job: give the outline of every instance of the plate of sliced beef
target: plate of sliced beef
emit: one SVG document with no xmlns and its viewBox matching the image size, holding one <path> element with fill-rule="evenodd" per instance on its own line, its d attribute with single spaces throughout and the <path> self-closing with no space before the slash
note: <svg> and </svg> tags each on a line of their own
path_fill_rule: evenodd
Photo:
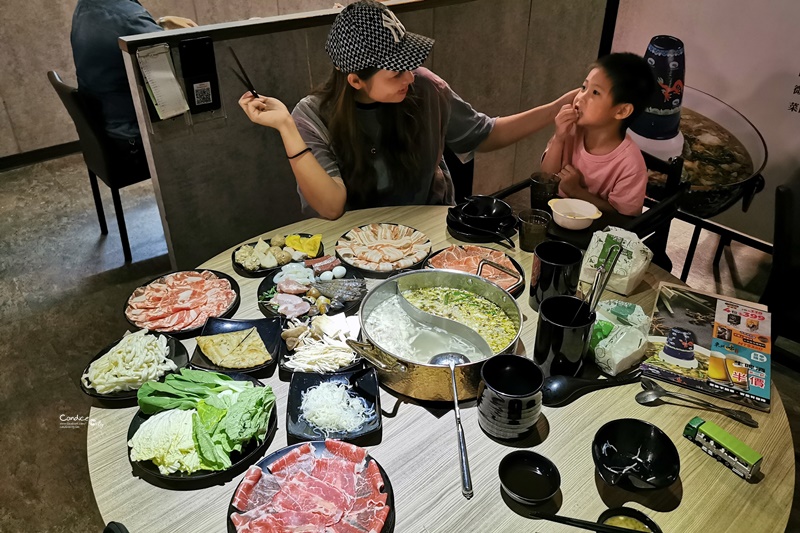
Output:
<svg viewBox="0 0 800 533">
<path fill-rule="evenodd" d="M 342 532 L 373 532 L 390 533 L 394 531 L 395 516 L 393 491 L 387 474 L 374 458 L 363 448 L 337 440 L 325 440 L 292 445 L 276 451 L 249 468 L 234 492 L 228 510 L 227 528 L 230 533 L 250 531 L 293 531 L 292 526 L 303 525 L 311 530 Z"/>
<path fill-rule="evenodd" d="M 473 245 L 453 245 L 430 255 L 423 266 L 428 268 L 456 270 L 477 275 L 480 268 L 481 276 L 486 279 L 496 284 L 516 298 L 522 294 L 525 284 L 524 269 L 514 258 L 503 252 L 489 247 Z M 498 265 L 503 269 L 494 268 L 491 263 Z M 479 266 L 482 260 L 486 263 L 481 267 Z"/>
<path fill-rule="evenodd" d="M 240 299 L 238 283 L 230 276 L 222 272 L 210 270 L 191 270 L 174 272 L 156 278 L 134 290 L 125 305 L 125 316 L 130 323 L 142 329 L 184 337 L 200 332 L 208 318 L 213 317 L 227 318 L 233 315 L 238 308 Z"/>
</svg>

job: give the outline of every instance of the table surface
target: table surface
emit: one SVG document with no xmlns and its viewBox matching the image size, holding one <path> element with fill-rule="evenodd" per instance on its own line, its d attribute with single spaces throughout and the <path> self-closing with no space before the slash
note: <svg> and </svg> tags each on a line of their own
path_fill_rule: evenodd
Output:
<svg viewBox="0 0 800 533">
<path fill-rule="evenodd" d="M 704 530 L 709 532 L 743 530 L 784 531 L 792 504 L 795 468 L 791 433 L 782 401 L 773 384 L 771 413 L 747 409 L 761 426 L 754 430 L 715 413 L 681 405 L 643 406 L 634 401 L 638 383 L 595 392 L 562 408 L 544 408 L 535 436 L 516 447 L 528 447 L 554 461 L 562 476 L 561 492 L 542 510 L 594 521 L 606 508 L 624 505 L 646 512 L 667 532 Z M 402 401 L 394 418 L 385 417 L 382 441 L 368 451 L 386 469 L 395 492 L 397 532 L 428 532 L 575 531 L 570 527 L 548 522 L 532 523 L 521 514 L 526 510 L 502 494 L 496 470 L 502 457 L 515 449 L 490 439 L 478 426 L 475 401 L 462 404 L 462 417 L 476 496 L 468 501 L 461 494 L 455 426 L 451 411 L 429 409 Z M 126 433 L 137 408 L 108 409 L 93 406 L 87 438 L 87 458 L 94 494 L 103 519 L 124 523 L 132 533 L 163 531 L 224 532 L 227 507 L 241 475 L 225 484 L 194 491 L 165 490 L 133 476 L 127 456 Z M 591 456 L 591 441 L 598 428 L 610 420 L 629 417 L 649 421 L 664 430 L 675 443 L 681 458 L 681 478 L 669 488 L 656 491 L 632 492 L 606 486 L 596 473 Z M 295 232 L 322 233 L 326 251 L 333 252 L 336 239 L 351 228 L 371 222 L 390 222 L 411 225 L 430 236 L 434 251 L 458 243 L 445 229 L 446 206 L 411 206 L 351 211 L 336 221 L 306 220 L 264 234 L 264 238 Z M 747 483 L 681 435 L 686 422 L 698 415 L 723 427 L 764 455 L 763 478 L 756 483 Z M 256 290 L 261 280 L 236 276 L 231 265 L 231 248 L 200 266 L 230 273 L 240 284 L 242 303 L 235 318 L 259 318 Z M 647 314 L 651 311 L 659 282 L 677 280 L 659 267 L 651 266 L 642 284 L 626 299 L 642 306 Z M 286 445 L 285 417 L 288 383 L 279 380 L 277 372 L 265 381 L 277 395 L 278 430 L 268 454 Z M 518 301 L 525 317 L 519 352 L 531 356 L 537 317 L 524 294 Z M 530 274 L 533 254 L 489 244 L 514 256 Z M 398 399 L 388 391 L 381 390 L 383 410 L 392 411 Z M 184 341 L 191 355 L 195 340 Z M 603 298 L 619 297 L 608 293 Z"/>
</svg>

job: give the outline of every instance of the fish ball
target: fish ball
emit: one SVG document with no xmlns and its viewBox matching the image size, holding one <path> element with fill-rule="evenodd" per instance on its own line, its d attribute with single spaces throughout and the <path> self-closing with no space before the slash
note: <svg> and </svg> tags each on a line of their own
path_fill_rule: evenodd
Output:
<svg viewBox="0 0 800 533">
<path fill-rule="evenodd" d="M 325 271 L 327 272 L 322 272 L 320 275 L 320 280 L 325 281 L 329 281 L 333 279 L 335 274 L 331 271 Z"/>
<path fill-rule="evenodd" d="M 346 267 L 340 265 L 335 267 L 332 269 L 333 277 L 338 279 L 343 278 L 346 274 Z"/>
</svg>

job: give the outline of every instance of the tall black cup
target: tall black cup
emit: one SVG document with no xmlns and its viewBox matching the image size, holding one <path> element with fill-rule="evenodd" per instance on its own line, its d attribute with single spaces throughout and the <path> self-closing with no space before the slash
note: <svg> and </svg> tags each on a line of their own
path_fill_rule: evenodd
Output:
<svg viewBox="0 0 800 533">
<path fill-rule="evenodd" d="M 581 250 L 570 244 L 558 241 L 545 241 L 535 247 L 530 285 L 529 303 L 532 309 L 539 310 L 540 305 L 547 297 L 557 295 L 572 295 L 576 293 L 579 281 L 582 257 Z"/>
<path fill-rule="evenodd" d="M 590 312 L 588 304 L 574 296 L 558 295 L 547 298 L 541 303 L 534 347 L 534 356 L 536 363 L 540 365 L 546 376 L 557 375 L 575 376 L 580 372 L 587 354 L 592 331 L 596 316 L 595 312 Z"/>
</svg>

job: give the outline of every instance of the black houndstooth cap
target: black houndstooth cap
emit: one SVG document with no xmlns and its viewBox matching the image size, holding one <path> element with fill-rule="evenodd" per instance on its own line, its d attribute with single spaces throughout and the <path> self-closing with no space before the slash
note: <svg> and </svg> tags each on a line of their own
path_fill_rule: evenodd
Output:
<svg viewBox="0 0 800 533">
<path fill-rule="evenodd" d="M 372 67 L 393 71 L 403 71 L 416 69 L 423 63 L 429 54 L 434 43 L 433 39 L 405 31 L 404 27 L 394 13 L 381 3 L 370 0 L 363 0 L 349 5 L 336 17 L 329 33 L 325 48 L 336 68 L 341 71 L 349 73 Z"/>
</svg>

